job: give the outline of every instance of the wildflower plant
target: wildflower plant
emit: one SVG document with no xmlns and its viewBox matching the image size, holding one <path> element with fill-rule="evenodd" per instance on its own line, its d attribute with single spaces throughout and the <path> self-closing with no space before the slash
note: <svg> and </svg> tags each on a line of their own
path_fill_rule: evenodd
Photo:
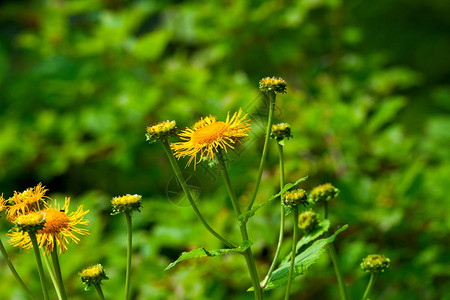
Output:
<svg viewBox="0 0 450 300">
<path fill-rule="evenodd" d="M 105 299 L 101 288 L 101 284 L 103 280 L 105 280 L 109 279 L 106 274 L 105 270 L 101 264 L 98 264 L 91 266 L 80 271 L 79 274 L 80 277 L 82 282 L 85 286 L 85 290 L 87 291 L 92 285 L 95 288 L 100 298 L 101 299 Z"/>
</svg>

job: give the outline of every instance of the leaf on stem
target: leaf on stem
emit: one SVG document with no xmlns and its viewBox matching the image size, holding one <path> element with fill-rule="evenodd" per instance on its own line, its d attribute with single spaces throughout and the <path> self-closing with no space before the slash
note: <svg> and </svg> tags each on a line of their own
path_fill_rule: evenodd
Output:
<svg viewBox="0 0 450 300">
<path fill-rule="evenodd" d="M 294 268 L 293 279 L 297 276 L 301 275 L 312 265 L 317 262 L 317 261 L 324 252 L 326 244 L 332 243 L 337 235 L 348 227 L 348 225 L 345 225 L 339 229 L 330 237 L 318 240 L 309 247 L 295 257 L 295 261 Z M 287 284 L 288 281 L 290 264 L 288 260 L 287 262 L 282 263 L 279 268 L 274 271 L 270 277 L 265 289 L 268 290 Z M 252 292 L 253 287 L 247 290 Z"/>
<path fill-rule="evenodd" d="M 248 240 L 245 240 L 239 247 L 230 249 L 221 249 L 208 251 L 204 248 L 198 248 L 188 252 L 183 252 L 179 258 L 175 261 L 169 264 L 164 270 L 168 270 L 175 266 L 178 263 L 184 260 L 192 258 L 209 257 L 220 256 L 225 254 L 236 253 L 242 253 L 248 249 L 252 244 L 252 242 Z"/>
<path fill-rule="evenodd" d="M 269 199 L 262 203 L 254 207 L 246 212 L 241 214 L 238 219 L 239 225 L 245 224 L 252 217 L 253 217 L 257 210 L 271 202 L 279 197 L 284 193 L 299 183 L 308 179 L 308 176 L 305 176 L 294 183 L 290 183 L 286 184 L 280 192 L 270 197 Z"/>
</svg>

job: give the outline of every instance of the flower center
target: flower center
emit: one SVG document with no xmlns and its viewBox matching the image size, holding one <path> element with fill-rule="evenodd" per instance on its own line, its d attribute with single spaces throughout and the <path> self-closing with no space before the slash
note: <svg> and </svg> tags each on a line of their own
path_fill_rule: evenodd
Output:
<svg viewBox="0 0 450 300">
<path fill-rule="evenodd" d="M 198 129 L 194 132 L 192 136 L 191 141 L 196 144 L 210 144 L 215 141 L 222 137 L 227 130 L 228 128 L 228 124 L 219 121 L 214 123 L 210 124 Z"/>
<path fill-rule="evenodd" d="M 39 233 L 55 234 L 60 232 L 61 230 L 69 227 L 69 223 L 70 221 L 68 216 L 62 211 L 58 209 L 50 208 L 43 211 L 46 215 L 46 222 L 44 227 Z"/>
</svg>

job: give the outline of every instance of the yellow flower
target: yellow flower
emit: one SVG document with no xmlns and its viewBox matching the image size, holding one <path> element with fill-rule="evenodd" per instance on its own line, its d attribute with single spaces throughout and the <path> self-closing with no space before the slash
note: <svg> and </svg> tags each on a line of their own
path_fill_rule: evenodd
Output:
<svg viewBox="0 0 450 300">
<path fill-rule="evenodd" d="M 92 284 L 100 284 L 102 280 L 107 279 L 108 279 L 102 265 L 98 264 L 93 266 L 83 269 L 79 274 L 83 283 L 88 287 Z"/>
<path fill-rule="evenodd" d="M 6 208 L 7 202 L 3 197 L 3 193 L 0 197 L 0 213 Z"/>
<path fill-rule="evenodd" d="M 301 205 L 306 205 L 308 204 L 306 191 L 302 189 L 295 189 L 297 190 L 288 191 L 283 194 L 282 199 L 284 205 L 287 206 L 295 207 Z"/>
<path fill-rule="evenodd" d="M 147 129 L 146 137 L 148 142 L 152 143 L 158 140 L 159 139 L 165 139 L 176 134 L 176 130 L 177 130 L 175 121 L 168 121 L 168 120 L 151 126 L 147 126 L 146 131 Z"/>
<path fill-rule="evenodd" d="M 171 146 L 175 153 L 175 155 L 178 159 L 186 156 L 190 156 L 187 166 L 193 161 L 196 166 L 204 157 L 210 160 L 214 159 L 214 154 L 221 149 L 225 150 L 227 153 L 227 147 L 234 149 L 233 145 L 237 142 L 239 138 L 247 136 L 247 132 L 250 128 L 249 121 L 246 119 L 247 115 L 242 116 L 242 110 L 240 110 L 231 117 L 229 112 L 225 122 L 219 121 L 213 116 L 211 115 L 200 120 L 192 128 L 187 128 L 180 133 L 179 136 L 183 142 L 174 143 Z M 199 158 L 197 160 L 197 154 L 199 154 Z"/>
<path fill-rule="evenodd" d="M 62 208 L 55 202 L 53 207 L 47 205 L 46 208 L 40 211 L 45 217 L 45 224 L 43 228 L 38 231 L 36 235 L 39 247 L 44 249 L 44 251 L 48 254 L 53 251 L 55 247 L 59 247 L 60 253 L 64 253 L 67 249 L 67 244 L 71 241 L 77 243 L 80 239 L 74 234 L 83 235 L 89 234 L 87 229 L 76 228 L 79 225 L 87 225 L 89 221 L 83 218 L 90 211 L 83 211 L 82 205 L 78 207 L 75 212 L 69 213 L 70 198 L 66 198 L 64 205 Z M 7 234 L 10 238 L 10 243 L 21 248 L 28 249 L 32 247 L 31 241 L 28 234 L 20 231 Z"/>
<path fill-rule="evenodd" d="M 131 213 L 131 212 L 136 210 L 139 211 L 142 206 L 141 204 L 141 200 L 142 196 L 137 194 L 133 195 L 127 194 L 128 195 L 115 197 L 111 200 L 112 210 L 112 214 L 117 214 L 123 212 Z"/>
<path fill-rule="evenodd" d="M 335 198 L 339 195 L 339 190 L 329 183 L 327 183 L 316 187 L 311 190 L 309 197 L 309 202 L 311 203 L 324 202 L 329 201 Z"/>
<path fill-rule="evenodd" d="M 46 199 L 51 199 L 44 194 L 49 190 L 44 189 L 44 187 L 40 182 L 36 187 L 28 189 L 21 193 L 15 191 L 13 196 L 6 201 L 11 205 L 6 208 L 7 212 L 7 219 L 11 221 L 16 217 L 22 214 L 25 214 L 29 212 L 36 211 L 40 210 L 45 205 Z"/>
<path fill-rule="evenodd" d="M 259 81 L 259 87 L 260 91 L 267 93 L 271 92 L 278 93 L 286 93 L 286 81 L 283 79 L 279 77 L 265 77 Z"/>
</svg>

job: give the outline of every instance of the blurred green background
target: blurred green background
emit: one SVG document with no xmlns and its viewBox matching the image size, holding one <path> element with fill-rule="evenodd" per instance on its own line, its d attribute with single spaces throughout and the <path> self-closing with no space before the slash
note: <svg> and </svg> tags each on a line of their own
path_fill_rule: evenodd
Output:
<svg viewBox="0 0 450 300">
<path fill-rule="evenodd" d="M 276 122 L 290 122 L 295 137 L 285 144 L 287 182 L 309 175 L 302 187 L 307 189 L 329 181 L 341 189 L 341 196 L 330 205 L 332 226 L 350 224 L 336 242 L 352 300 L 361 297 L 369 277 L 359 269 L 360 260 L 370 253 L 382 253 L 391 259 L 391 269 L 379 276 L 371 299 L 450 299 L 450 237 L 450 58 L 450 2 L 445 0 L 375 1 L 348 0 L 258 1 L 129 1 L 113 0 L 43 1 L 1 1 L 0 6 L 0 192 L 6 197 L 42 182 L 56 199 L 72 196 L 72 210 L 78 204 L 89 210 L 90 236 L 82 237 L 79 245 L 72 244 L 61 260 L 70 299 L 96 299 L 94 291 L 84 292 L 76 272 L 100 261 L 111 279 L 102 285 L 107 299 L 122 299 L 125 273 L 126 240 L 125 219 L 122 215 L 110 216 L 110 197 L 130 193 L 143 195 L 144 209 L 134 217 L 133 293 L 136 299 L 252 299 L 253 295 L 244 291 L 251 285 L 242 256 L 234 256 L 186 261 L 167 272 L 163 269 L 184 251 L 203 246 L 210 250 L 223 247 L 200 225 L 191 209 L 177 198 L 177 186 L 161 145 L 145 143 L 145 126 L 167 119 L 175 119 L 180 128 L 191 125 L 202 116 L 212 114 L 222 118 L 241 107 L 252 117 L 252 133 L 242 147 L 228 158 L 231 176 L 243 204 L 250 196 L 260 157 L 267 101 L 258 91 L 258 80 L 266 76 L 282 76 L 288 83 L 288 94 L 277 97 Z M 232 209 L 217 171 L 201 164 L 194 173 L 192 166 L 184 170 L 201 193 L 197 202 L 206 219 L 219 231 L 239 240 Z M 248 224 L 260 275 L 267 272 L 278 236 L 278 203 L 261 210 Z M 327 256 L 294 282 L 291 299 L 339 299 L 337 283 Z M 33 256 L 8 246 L 14 263 L 32 290 L 37 294 L 41 293 Z M 276 148 L 273 142 L 257 203 L 278 192 L 278 172 Z M 0 299 L 26 299 L 2 259 L 0 289 Z M 280 289 L 267 292 L 266 299 L 281 299 L 284 291 Z M 2 217 L 0 228 L 4 234 L 10 227 Z"/>
</svg>

